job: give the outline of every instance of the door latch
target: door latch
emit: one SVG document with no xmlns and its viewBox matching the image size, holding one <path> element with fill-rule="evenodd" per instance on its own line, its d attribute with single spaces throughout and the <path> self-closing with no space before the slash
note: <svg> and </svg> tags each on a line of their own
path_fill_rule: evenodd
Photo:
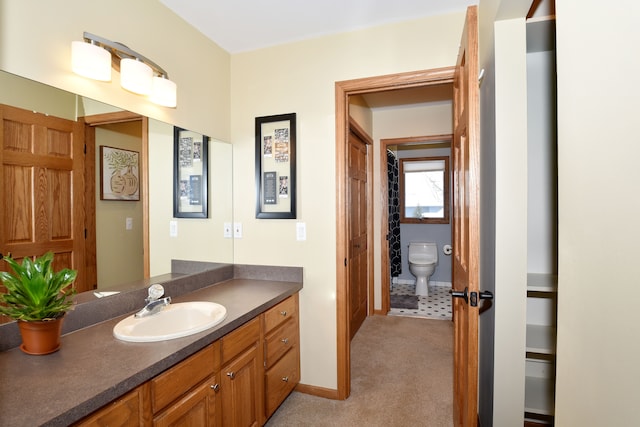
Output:
<svg viewBox="0 0 640 427">
<path fill-rule="evenodd" d="M 469 293 L 467 287 L 462 291 L 458 291 L 450 290 L 452 297 L 463 298 L 467 304 L 473 307 L 478 307 L 478 300 L 489 299 L 493 299 L 493 293 L 490 291 L 482 291 L 479 293 L 474 291 Z"/>
</svg>

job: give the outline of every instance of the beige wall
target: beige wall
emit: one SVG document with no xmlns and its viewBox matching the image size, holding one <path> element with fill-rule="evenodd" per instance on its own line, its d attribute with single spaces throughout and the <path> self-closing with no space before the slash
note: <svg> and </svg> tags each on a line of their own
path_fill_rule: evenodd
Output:
<svg viewBox="0 0 640 427">
<path fill-rule="evenodd" d="M 494 338 L 495 351 L 493 364 L 496 369 L 494 379 L 494 425 L 501 426 L 514 425 L 522 422 L 524 405 L 525 362 L 527 251 L 527 95 L 526 68 L 526 30 L 524 18 L 495 22 L 495 92 L 496 96 L 495 189 L 496 230 L 495 235 L 495 295 L 509 304 L 498 304 L 498 299 L 493 309 L 496 320 Z"/>
<path fill-rule="evenodd" d="M 301 294 L 301 362 L 303 383 L 333 389 L 337 388 L 336 347 L 336 276 L 335 81 L 454 65 L 465 15 L 458 13 L 326 37 L 233 55 L 231 59 L 232 88 L 231 95 L 232 137 L 234 145 L 234 219 L 243 223 L 244 238 L 235 241 L 235 263 L 291 265 L 304 267 L 304 288 Z M 254 117 L 292 112 L 297 112 L 298 220 L 255 220 L 254 146 Z M 295 222 L 304 222 L 307 226 L 307 241 L 296 241 Z"/>
<path fill-rule="evenodd" d="M 604 7 L 593 2 L 557 1 L 558 155 L 559 181 L 559 268 L 556 424 L 564 426 L 638 425 L 638 391 L 640 343 L 640 316 L 637 303 L 640 201 L 638 194 L 640 146 L 637 136 L 637 118 L 640 87 L 635 80 L 640 71 L 640 58 L 637 54 L 640 37 L 637 20 L 640 6 L 635 0 L 619 0 Z"/>
<path fill-rule="evenodd" d="M 106 6 L 80 0 L 39 1 L 35 0 L 3 0 L 0 4 L 0 69 L 160 120 L 200 132 L 224 141 L 230 141 L 229 126 L 230 119 L 229 104 L 229 54 L 220 48 L 156 0 L 111 0 Z M 156 106 L 143 97 L 132 94 L 120 88 L 118 73 L 114 70 L 111 83 L 98 82 L 85 79 L 70 72 L 71 41 L 81 40 L 84 31 L 124 44 L 162 66 L 178 86 L 178 107 L 174 109 Z"/>
<path fill-rule="evenodd" d="M 124 149 L 140 153 L 142 144 L 142 121 L 137 121 L 100 126 L 96 128 L 96 177 L 96 238 L 98 251 L 97 266 L 98 288 L 103 290 L 113 286 L 140 280 L 144 277 L 142 218 L 142 201 L 132 201 L 100 200 L 101 173 L 100 162 L 100 146 L 106 146 Z M 127 217 L 132 219 L 132 229 L 127 230 L 125 226 Z"/>
</svg>

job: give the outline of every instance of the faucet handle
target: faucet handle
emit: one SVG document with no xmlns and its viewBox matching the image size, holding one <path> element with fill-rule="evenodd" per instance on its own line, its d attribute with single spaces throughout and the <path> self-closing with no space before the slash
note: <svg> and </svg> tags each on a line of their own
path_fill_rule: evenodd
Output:
<svg viewBox="0 0 640 427">
<path fill-rule="evenodd" d="M 154 301 L 158 299 L 164 295 L 164 288 L 162 285 L 158 284 L 154 284 L 149 287 L 148 292 L 148 296 L 147 301 Z"/>
</svg>

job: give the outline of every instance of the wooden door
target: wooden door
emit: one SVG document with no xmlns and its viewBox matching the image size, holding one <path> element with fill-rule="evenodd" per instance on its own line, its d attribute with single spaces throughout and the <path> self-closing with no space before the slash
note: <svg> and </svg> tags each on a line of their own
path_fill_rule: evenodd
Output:
<svg viewBox="0 0 640 427">
<path fill-rule="evenodd" d="M 465 298 L 453 298 L 454 330 L 454 426 L 477 426 L 478 358 L 478 317 L 479 313 L 477 301 L 479 293 L 479 122 L 478 45 L 477 6 L 472 6 L 468 9 L 454 79 L 454 139 L 453 143 L 454 223 L 453 292 Z"/>
<path fill-rule="evenodd" d="M 368 302 L 368 266 L 367 199 L 367 166 L 368 152 L 366 143 L 353 132 L 349 132 L 348 150 L 348 173 L 349 177 L 348 198 L 349 203 L 348 210 L 349 252 L 348 266 L 349 288 L 349 330 L 350 338 L 353 338 L 367 316 Z"/>
<path fill-rule="evenodd" d="M 41 255 L 48 251 L 55 252 L 54 265 L 56 269 L 70 268 L 78 271 L 75 287 L 81 292 L 85 290 L 84 245 L 84 156 L 83 127 L 81 123 L 48 116 L 30 111 L 2 105 L 0 109 L 0 164 L 2 180 L 0 187 L 0 198 L 2 205 L 0 216 L 0 253 L 10 253 L 15 258 Z"/>
</svg>

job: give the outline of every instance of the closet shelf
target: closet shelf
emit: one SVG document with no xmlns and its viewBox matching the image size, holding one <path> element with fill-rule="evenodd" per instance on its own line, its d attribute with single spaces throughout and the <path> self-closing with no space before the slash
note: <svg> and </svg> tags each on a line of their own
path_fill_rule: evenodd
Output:
<svg viewBox="0 0 640 427">
<path fill-rule="evenodd" d="M 557 292 L 557 275 L 555 274 L 527 273 L 527 290 L 534 292 Z"/>
<path fill-rule="evenodd" d="M 556 332 L 555 326 L 551 326 L 528 324 L 526 327 L 526 351 L 531 353 L 546 354 L 555 354 Z"/>
<path fill-rule="evenodd" d="M 554 415 L 554 382 L 549 378 L 543 378 L 526 376 L 525 379 L 525 412 L 542 415 Z"/>
</svg>

